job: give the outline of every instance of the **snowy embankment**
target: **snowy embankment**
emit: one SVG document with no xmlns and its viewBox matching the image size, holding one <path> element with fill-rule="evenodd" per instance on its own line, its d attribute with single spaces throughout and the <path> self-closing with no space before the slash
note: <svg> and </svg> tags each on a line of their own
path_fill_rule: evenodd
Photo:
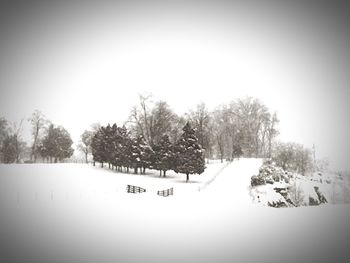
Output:
<svg viewBox="0 0 350 263">
<path fill-rule="evenodd" d="M 280 207 L 311 206 L 329 204 L 350 204 L 350 177 L 338 173 L 326 172 L 316 172 L 311 175 L 303 176 L 299 174 L 287 172 L 272 164 L 266 164 L 260 167 L 258 175 L 252 177 L 251 182 L 252 186 L 251 191 L 254 203 L 260 205 Z"/>
<path fill-rule="evenodd" d="M 71 164 L 57 165 L 17 165 L 0 167 L 0 202 L 1 262 L 189 262 L 330 262 L 348 255 L 349 227 L 350 206 L 305 207 L 296 209 L 278 209 L 256 206 L 249 195 L 250 176 L 257 173 L 262 160 L 242 159 L 229 164 L 211 163 L 203 176 L 190 176 L 192 182 L 186 184 L 184 176 L 169 173 L 169 178 L 159 178 L 157 174 L 142 175 L 120 174 L 95 167 Z M 128 183 L 146 188 L 148 192 L 140 194 L 127 194 L 124 189 Z M 155 191 L 174 186 L 174 197 L 158 197 Z"/>
</svg>

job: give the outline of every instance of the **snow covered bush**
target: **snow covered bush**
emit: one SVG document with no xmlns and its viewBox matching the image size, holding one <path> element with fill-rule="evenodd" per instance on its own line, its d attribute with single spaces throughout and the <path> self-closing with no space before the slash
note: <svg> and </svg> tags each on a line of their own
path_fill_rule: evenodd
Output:
<svg viewBox="0 0 350 263">
<path fill-rule="evenodd" d="M 265 185 L 263 184 L 265 184 L 265 180 L 260 176 L 256 176 L 254 174 L 251 178 L 251 186 Z"/>
<path fill-rule="evenodd" d="M 344 176 L 343 173 L 321 172 L 315 172 L 311 175 L 305 176 L 296 173 L 286 172 L 281 168 L 270 162 L 266 162 L 259 168 L 259 174 L 251 177 L 251 193 L 253 199 L 264 205 L 274 207 L 286 207 L 315 206 L 330 203 L 335 204 L 346 203 L 350 203 L 350 177 Z"/>
<path fill-rule="evenodd" d="M 289 180 L 290 174 L 286 173 L 282 168 L 278 167 L 277 167 L 272 164 L 267 163 L 260 167 L 258 176 L 255 175 L 251 177 L 251 186 L 254 186 L 268 184 L 273 184 L 276 182 L 282 182 L 280 181 L 288 182 Z"/>
</svg>

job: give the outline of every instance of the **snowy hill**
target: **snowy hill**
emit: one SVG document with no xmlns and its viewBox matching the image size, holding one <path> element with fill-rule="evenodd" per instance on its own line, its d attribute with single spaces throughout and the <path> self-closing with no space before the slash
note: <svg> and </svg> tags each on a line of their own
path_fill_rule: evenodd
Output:
<svg viewBox="0 0 350 263">
<path fill-rule="evenodd" d="M 210 163 L 204 174 L 190 177 L 191 182 L 185 184 L 183 175 L 169 174 L 169 178 L 159 178 L 157 172 L 144 175 L 122 174 L 92 166 L 72 164 L 4 165 L 0 167 L 0 230 L 2 238 L 0 258 L 0 262 L 296 262 L 329 262 L 335 257 L 333 252 L 340 257 L 348 254 L 347 246 L 350 235 L 345 229 L 349 229 L 350 206 L 340 206 L 304 207 L 296 209 L 276 209 L 254 205 L 249 190 L 251 176 L 257 172 L 262 162 L 258 159 L 243 159 L 228 163 Z M 127 183 L 143 187 L 148 191 L 140 194 L 128 194 L 125 190 Z M 155 191 L 174 187 L 174 196 L 166 197 L 158 196 Z"/>
</svg>

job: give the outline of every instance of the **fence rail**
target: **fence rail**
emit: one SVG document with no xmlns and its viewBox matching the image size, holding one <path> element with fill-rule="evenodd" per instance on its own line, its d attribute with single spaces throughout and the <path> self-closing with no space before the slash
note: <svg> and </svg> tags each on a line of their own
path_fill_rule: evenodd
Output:
<svg viewBox="0 0 350 263">
<path fill-rule="evenodd" d="M 171 189 L 168 189 L 160 191 L 157 192 L 157 195 L 165 197 L 169 197 L 167 196 L 172 195 L 174 194 L 173 189 L 174 188 L 169 188 Z"/>
<path fill-rule="evenodd" d="M 130 193 L 141 193 L 146 192 L 146 189 L 136 186 L 131 185 L 127 185 L 127 192 Z"/>
</svg>

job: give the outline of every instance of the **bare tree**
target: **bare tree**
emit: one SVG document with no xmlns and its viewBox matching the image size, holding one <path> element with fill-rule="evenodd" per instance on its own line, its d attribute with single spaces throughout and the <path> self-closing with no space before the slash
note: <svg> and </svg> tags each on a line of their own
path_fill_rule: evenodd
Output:
<svg viewBox="0 0 350 263">
<path fill-rule="evenodd" d="M 150 139 L 149 144 L 152 145 L 159 143 L 161 139 L 165 134 L 169 134 L 171 131 L 173 125 L 172 125 L 176 117 L 175 115 L 166 102 L 162 101 L 158 101 L 157 103 L 156 101 L 154 108 L 153 108 L 150 116 L 149 117 L 149 134 L 150 136 L 149 141 Z"/>
<path fill-rule="evenodd" d="M 165 101 L 159 101 L 153 104 L 151 95 L 144 96 L 140 94 L 139 99 L 139 105 L 133 107 L 128 121 L 134 125 L 130 128 L 133 130 L 134 135 L 142 135 L 148 144 L 152 146 L 158 143 L 164 134 L 170 134 L 174 126 L 173 124 L 176 120 L 176 116 Z"/>
<path fill-rule="evenodd" d="M 277 114 L 276 111 L 273 115 L 271 120 L 268 125 L 267 130 L 267 138 L 268 142 L 267 157 L 270 158 L 271 158 L 272 150 L 272 144 L 273 140 L 279 133 L 276 127 L 279 122 L 279 119 L 277 118 Z"/>
<path fill-rule="evenodd" d="M 4 162 L 3 153 L 2 148 L 3 150 L 3 144 L 5 140 L 8 136 L 9 131 L 8 130 L 8 123 L 6 119 L 4 118 L 0 118 L 0 150 L 1 148 L 0 155 L 0 161 L 1 163 Z"/>
<path fill-rule="evenodd" d="M 88 156 L 91 152 L 91 147 L 92 139 L 94 135 L 94 132 L 92 131 L 85 130 L 81 136 L 81 141 L 77 146 L 80 151 L 82 151 L 85 157 L 85 162 L 88 163 Z"/>
<path fill-rule="evenodd" d="M 226 136 L 225 121 L 223 116 L 224 112 L 221 108 L 217 108 L 212 114 L 212 118 L 213 135 L 215 139 L 218 154 L 221 161 L 222 163 L 225 156 L 227 144 L 226 141 Z"/>
<path fill-rule="evenodd" d="M 196 135 L 200 144 L 205 150 L 205 154 L 207 158 L 211 158 L 212 149 L 211 151 L 212 143 L 212 135 L 211 118 L 210 114 L 206 107 L 205 103 L 201 102 L 203 103 L 198 104 L 196 108 L 193 111 L 192 109 L 188 115 L 187 113 L 187 118 L 190 120 L 193 127 L 196 131 Z"/>
<path fill-rule="evenodd" d="M 39 110 L 35 110 L 32 115 L 31 118 L 28 119 L 30 122 L 32 126 L 32 131 L 33 143 L 31 149 L 31 153 L 30 157 L 31 161 L 36 162 L 37 160 L 38 151 L 39 139 L 41 131 L 43 130 L 48 123 L 48 122 L 45 118 L 45 117 Z"/>
<path fill-rule="evenodd" d="M 14 157 L 14 161 L 17 163 L 19 163 L 21 159 L 21 154 L 22 154 L 24 150 L 26 145 L 21 138 L 20 139 L 22 128 L 23 120 L 22 118 L 20 122 L 18 125 L 15 121 L 12 125 L 12 128 L 9 129 L 12 130 L 11 140 L 13 145 Z"/>
<path fill-rule="evenodd" d="M 146 140 L 149 144 L 151 140 L 150 135 L 150 122 L 152 125 L 152 119 L 151 121 L 149 117 L 150 113 L 150 107 L 149 103 L 152 96 L 150 95 L 139 95 L 139 105 L 133 107 L 128 121 L 135 125 L 133 126 L 134 133 L 142 135 Z"/>
</svg>

